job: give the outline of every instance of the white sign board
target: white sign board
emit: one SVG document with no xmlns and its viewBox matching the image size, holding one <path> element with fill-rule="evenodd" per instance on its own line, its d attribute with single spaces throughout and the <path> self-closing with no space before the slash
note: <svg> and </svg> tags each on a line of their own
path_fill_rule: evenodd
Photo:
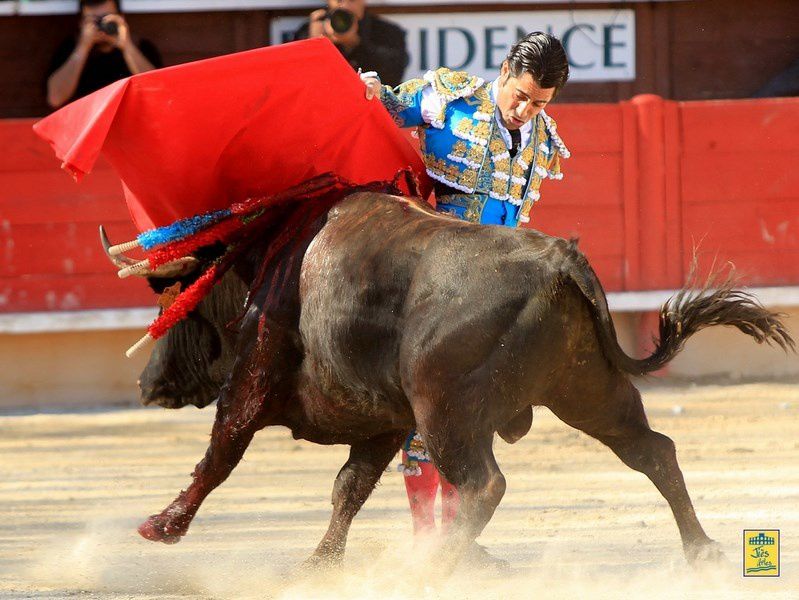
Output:
<svg viewBox="0 0 799 600">
<path fill-rule="evenodd" d="M 625 81 L 635 79 L 635 18 L 633 9 L 617 10 L 581 10 L 412 14 L 406 15 L 392 14 L 387 18 L 406 29 L 410 63 L 405 73 L 405 79 L 421 76 L 427 70 L 443 66 L 472 73 L 493 80 L 510 47 L 515 41 L 529 32 L 538 30 L 550 33 L 561 39 L 569 57 L 572 81 Z M 275 43 L 292 40 L 293 32 L 306 20 L 298 17 L 281 17 L 272 20 L 271 40 Z"/>
</svg>

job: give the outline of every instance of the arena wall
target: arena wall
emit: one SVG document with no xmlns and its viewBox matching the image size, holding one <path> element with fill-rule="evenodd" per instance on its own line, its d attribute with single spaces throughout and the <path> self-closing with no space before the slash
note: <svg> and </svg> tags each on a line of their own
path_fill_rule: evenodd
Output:
<svg viewBox="0 0 799 600">
<path fill-rule="evenodd" d="M 646 94 L 621 103 L 556 105 L 550 111 L 560 124 L 559 130 L 574 156 L 564 162 L 565 180 L 543 182 L 544 200 L 533 209 L 531 226 L 555 236 L 577 237 L 608 292 L 680 288 L 686 282 L 696 255 L 700 278 L 714 267 L 733 262 L 745 286 L 787 286 L 799 284 L 799 169 L 799 99 L 675 102 Z M 98 225 L 105 225 L 113 242 L 132 239 L 135 234 L 125 208 L 120 184 L 108 166 L 101 164 L 77 186 L 61 171 L 50 149 L 31 132 L 32 119 L 0 121 L 0 218 L 0 241 L 4 250 L 0 264 L 0 313 L 151 306 L 152 296 L 143 280 L 117 280 L 97 240 Z"/>
<path fill-rule="evenodd" d="M 714 264 L 735 263 L 743 286 L 776 288 L 767 303 L 773 307 L 783 306 L 797 319 L 799 275 L 799 131 L 799 99 L 696 102 L 675 102 L 648 95 L 617 104 L 554 105 L 552 111 L 574 156 L 564 164 L 565 181 L 544 183 L 544 201 L 534 208 L 532 225 L 546 233 L 578 238 L 607 290 L 622 301 L 650 290 L 676 290 L 686 282 L 696 254 L 701 278 Z M 141 360 L 125 361 L 121 354 L 141 333 L 147 319 L 129 320 L 127 310 L 154 306 L 154 296 L 141 279 L 118 280 L 97 241 L 97 225 L 105 223 L 114 241 L 131 239 L 135 233 L 127 216 L 118 180 L 104 164 L 77 186 L 61 171 L 50 150 L 31 133 L 32 120 L 0 120 L 0 268 L 0 366 L 0 403 L 114 402 L 133 399 Z M 782 377 L 799 375 L 799 359 L 760 348 L 736 332 L 712 331 L 700 334 L 671 366 L 672 376 Z M 634 354 L 643 350 L 653 328 L 652 313 L 659 303 L 632 303 L 618 316 L 622 339 Z M 119 322 L 92 316 L 92 326 L 74 326 L 92 309 L 127 309 L 117 315 Z M 44 322 L 57 313 L 54 327 L 18 327 L 19 322 Z M 796 338 L 799 327 L 790 325 Z"/>
</svg>

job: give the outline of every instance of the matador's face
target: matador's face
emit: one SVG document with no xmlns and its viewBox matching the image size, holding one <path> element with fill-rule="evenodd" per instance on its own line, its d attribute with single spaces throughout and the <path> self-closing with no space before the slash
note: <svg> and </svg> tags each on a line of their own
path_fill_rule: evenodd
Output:
<svg viewBox="0 0 799 600">
<path fill-rule="evenodd" d="M 541 88 L 536 82 L 531 74 L 526 72 L 519 77 L 513 77 L 510 72 L 507 61 L 502 64 L 499 80 L 499 90 L 497 96 L 497 105 L 504 123 L 509 130 L 518 129 L 531 120 L 551 101 L 555 93 L 555 88 Z"/>
</svg>

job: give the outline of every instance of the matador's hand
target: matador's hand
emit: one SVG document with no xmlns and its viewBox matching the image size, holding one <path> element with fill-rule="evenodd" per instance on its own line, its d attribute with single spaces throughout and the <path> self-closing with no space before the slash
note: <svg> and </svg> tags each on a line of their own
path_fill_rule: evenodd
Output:
<svg viewBox="0 0 799 600">
<path fill-rule="evenodd" d="M 377 73 L 373 71 L 360 73 L 360 76 L 366 88 L 365 97 L 370 100 L 379 94 L 381 86 L 382 85 Z"/>
</svg>

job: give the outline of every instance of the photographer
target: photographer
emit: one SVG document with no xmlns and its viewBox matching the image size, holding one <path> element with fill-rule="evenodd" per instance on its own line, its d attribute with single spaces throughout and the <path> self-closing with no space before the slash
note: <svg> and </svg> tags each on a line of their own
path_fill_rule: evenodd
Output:
<svg viewBox="0 0 799 600">
<path fill-rule="evenodd" d="M 319 37 L 327 37 L 335 44 L 353 68 L 379 72 L 384 84 L 395 86 L 401 82 L 408 59 L 405 41 L 405 31 L 396 25 L 366 12 L 366 0 L 328 0 L 327 7 L 312 12 L 308 23 L 304 24 L 295 34 L 295 40 Z"/>
<path fill-rule="evenodd" d="M 80 32 L 77 39 L 73 37 L 64 41 L 57 50 L 53 58 L 47 82 L 47 101 L 50 106 L 57 108 L 77 98 L 84 96 L 120 79 L 162 66 L 160 56 L 154 45 L 143 40 L 138 46 L 132 42 L 127 22 L 121 14 L 116 0 L 80 0 Z"/>
</svg>

